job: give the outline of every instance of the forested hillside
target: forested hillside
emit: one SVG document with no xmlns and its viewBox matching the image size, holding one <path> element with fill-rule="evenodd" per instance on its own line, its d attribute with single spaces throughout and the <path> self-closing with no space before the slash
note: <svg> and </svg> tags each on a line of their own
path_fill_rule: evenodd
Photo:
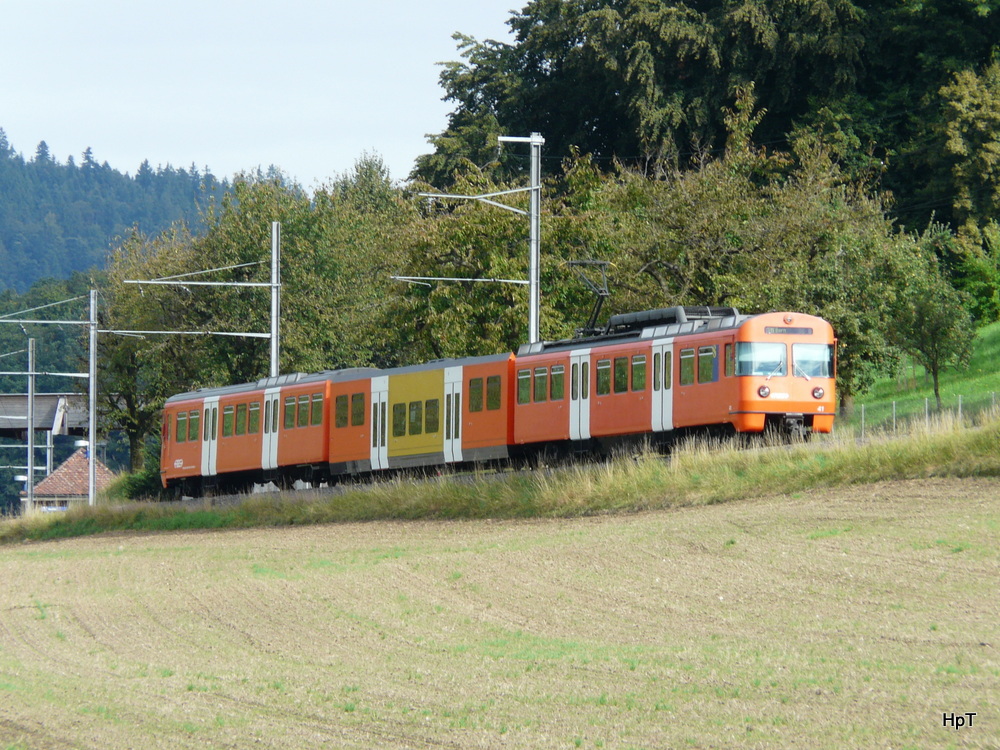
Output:
<svg viewBox="0 0 1000 750">
<path fill-rule="evenodd" d="M 0 128 L 0 269 L 0 290 L 13 289 L 23 293 L 37 280 L 49 277 L 63 280 L 74 272 L 103 267 L 113 239 L 122 236 L 134 225 L 146 232 L 157 233 L 179 220 L 198 228 L 201 222 L 199 207 L 225 189 L 210 172 L 200 172 L 193 164 L 188 170 L 166 166 L 155 170 L 145 161 L 133 177 L 97 161 L 89 148 L 83 153 L 79 165 L 72 156 L 63 164 L 55 160 L 42 140 L 29 160 L 17 151 Z"/>
</svg>

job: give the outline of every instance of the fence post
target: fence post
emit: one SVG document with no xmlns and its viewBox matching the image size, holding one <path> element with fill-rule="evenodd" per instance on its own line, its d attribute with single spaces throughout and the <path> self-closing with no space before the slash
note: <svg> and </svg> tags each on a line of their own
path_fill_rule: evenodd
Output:
<svg viewBox="0 0 1000 750">
<path fill-rule="evenodd" d="M 865 437 L 865 405 L 861 403 L 861 440 L 863 441 Z"/>
<path fill-rule="evenodd" d="M 929 412 L 929 398 L 925 398 L 925 426 L 928 431 L 930 427 Z"/>
<path fill-rule="evenodd" d="M 893 433 L 895 434 L 897 430 L 896 415 L 896 403 L 894 400 L 892 403 L 892 415 Z"/>
<path fill-rule="evenodd" d="M 958 397 L 958 415 L 959 427 L 962 423 L 962 397 L 960 394 Z"/>
</svg>

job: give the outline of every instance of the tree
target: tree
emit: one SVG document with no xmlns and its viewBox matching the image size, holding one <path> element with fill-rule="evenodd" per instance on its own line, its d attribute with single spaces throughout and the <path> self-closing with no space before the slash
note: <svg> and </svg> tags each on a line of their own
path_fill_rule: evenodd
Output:
<svg viewBox="0 0 1000 750">
<path fill-rule="evenodd" d="M 937 408 L 941 410 L 940 373 L 949 366 L 965 367 L 971 357 L 975 329 L 962 297 L 941 274 L 937 259 L 932 253 L 924 253 L 913 266 L 913 277 L 902 292 L 891 319 L 890 334 L 894 342 L 901 350 L 914 357 L 931 375 Z"/>
<path fill-rule="evenodd" d="M 140 336 L 107 333 L 98 336 L 99 385 L 102 421 L 107 429 L 122 429 L 127 436 L 132 472 L 138 472 L 145 466 L 145 438 L 157 432 L 161 410 L 166 398 L 199 382 L 201 366 L 199 348 L 181 336 L 151 333 Z M 179 331 L 185 326 L 190 293 L 173 286 L 142 286 L 124 283 L 129 280 L 151 280 L 190 271 L 197 262 L 193 240 L 185 228 L 178 226 L 152 239 L 134 228 L 111 253 L 106 281 L 102 284 L 102 298 L 98 308 L 100 326 L 106 330 Z"/>
<path fill-rule="evenodd" d="M 965 234 L 977 245 L 982 242 L 982 227 L 995 220 L 1000 210 L 1000 61 L 995 61 L 979 75 L 969 69 L 956 73 L 951 84 L 941 88 L 945 117 L 944 132 L 954 198 L 952 207 L 954 218 Z"/>
<path fill-rule="evenodd" d="M 34 161 L 41 164 L 53 161 L 48 145 L 43 139 L 37 146 Z"/>
<path fill-rule="evenodd" d="M 295 268 L 295 257 L 311 250 L 314 240 L 309 225 L 309 199 L 297 185 L 288 185 L 280 178 L 268 179 L 261 174 L 256 177 L 245 175 L 238 177 L 217 208 L 207 214 L 207 234 L 194 240 L 194 252 L 199 266 L 188 270 L 230 269 L 213 274 L 211 281 L 270 283 L 271 223 L 282 222 L 283 269 Z M 192 329 L 228 332 L 266 332 L 270 330 L 270 306 L 268 292 L 263 288 L 233 287 L 210 287 L 192 293 L 184 318 L 185 324 Z M 269 346 L 265 340 L 243 337 L 218 337 L 209 343 L 201 342 L 189 344 L 204 351 L 202 379 L 213 385 L 246 382 L 267 376 L 269 369 Z M 289 337 L 287 327 L 282 329 L 281 370 L 288 373 L 299 355 L 294 337 Z M 296 301 L 284 285 L 282 320 L 295 316 Z M 283 285 L 290 284 L 289 274 L 282 274 Z"/>
<path fill-rule="evenodd" d="M 817 0 L 763 4 L 755 1 L 690 3 L 643 0 L 535 0 L 509 20 L 517 41 L 511 45 L 457 36 L 465 63 L 448 63 L 440 78 L 448 100 L 457 104 L 444 134 L 434 141 L 438 157 L 419 160 L 414 174 L 438 184 L 450 180 L 452 172 L 441 169 L 441 156 L 458 152 L 456 144 L 466 140 L 465 153 L 477 164 L 491 143 L 481 144 L 483 133 L 540 131 L 546 136 L 546 151 L 563 159 L 573 146 L 598 158 L 680 165 L 691 149 L 720 147 L 726 131 L 721 109 L 735 88 L 756 80 L 770 118 L 762 135 L 769 140 L 782 137 L 809 107 L 805 92 L 828 99 L 849 92 L 857 80 L 865 38 L 866 14 L 848 0 Z"/>
<path fill-rule="evenodd" d="M 529 224 L 526 217 L 479 201 L 446 199 L 419 203 L 424 211 L 407 238 L 408 255 L 405 276 L 454 278 L 460 280 L 417 283 L 406 287 L 397 318 L 404 322 L 405 337 L 419 345 L 407 354 L 416 358 L 469 356 L 516 350 L 528 337 L 528 286 L 491 280 L 527 280 L 529 262 Z M 542 246 L 540 261 L 540 335 L 550 340 L 569 336 L 585 319 L 589 295 L 564 262 L 588 256 L 580 248 L 594 238 L 583 219 L 572 210 L 561 210 L 562 200 L 573 200 L 552 183 L 543 185 Z M 523 191 L 496 199 L 526 213 L 529 201 L 523 183 L 495 183 L 481 170 L 473 169 L 458 175 L 454 193 L 469 196 L 517 191 Z"/>
<path fill-rule="evenodd" d="M 760 115 L 748 88 L 726 116 L 730 135 L 722 158 L 705 157 L 695 169 L 670 171 L 657 180 L 627 168 L 599 178 L 599 189 L 590 188 L 584 211 L 595 242 L 613 263 L 613 308 L 630 310 L 672 305 L 727 305 L 748 312 L 778 309 L 818 314 L 831 322 L 840 340 L 838 382 L 842 408 L 849 411 L 853 397 L 894 366 L 898 352 L 885 336 L 893 305 L 911 260 L 910 241 L 898 234 L 886 216 L 884 198 L 869 185 L 851 183 L 820 139 L 801 137 L 792 153 L 765 152 L 753 145 L 752 131 Z"/>
<path fill-rule="evenodd" d="M 616 162 L 652 174 L 700 169 L 700 155 L 720 152 L 727 136 L 724 109 L 737 89 L 755 82 L 760 110 L 767 112 L 753 133 L 756 146 L 786 151 L 798 133 L 821 138 L 849 179 L 876 180 L 887 195 L 886 210 L 906 226 L 920 228 L 942 220 L 954 231 L 971 221 L 979 229 L 992 218 L 993 156 L 993 74 L 1000 36 L 999 0 L 924 0 L 917 2 L 834 0 L 712 0 L 693 2 L 650 0 L 533 0 L 509 18 L 515 41 L 509 44 L 457 35 L 461 60 L 446 64 L 440 76 L 446 99 L 455 106 L 444 132 L 432 138 L 434 152 L 418 159 L 412 176 L 444 188 L 471 165 L 485 171 L 494 182 L 510 181 L 519 163 L 505 152 L 496 158 L 495 135 L 539 131 L 546 137 L 546 156 L 565 160 L 574 151 L 590 155 L 603 171 L 614 171 Z M 969 254 L 984 240 L 978 233 L 965 232 Z"/>
</svg>

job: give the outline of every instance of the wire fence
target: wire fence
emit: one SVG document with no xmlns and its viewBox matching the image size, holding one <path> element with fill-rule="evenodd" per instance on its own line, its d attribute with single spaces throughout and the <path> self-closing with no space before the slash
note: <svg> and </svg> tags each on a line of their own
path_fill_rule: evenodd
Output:
<svg viewBox="0 0 1000 750">
<path fill-rule="evenodd" d="M 856 404 L 853 415 L 838 420 L 837 428 L 854 430 L 861 439 L 873 433 L 890 434 L 909 431 L 914 427 L 930 428 L 933 422 L 940 421 L 942 417 L 948 417 L 949 421 L 960 426 L 973 426 L 983 414 L 991 412 L 996 413 L 998 406 L 998 394 L 994 391 L 984 393 L 968 395 L 959 394 L 943 396 L 940 409 L 934 396 L 914 396 L 888 401 L 883 400 L 870 404 Z"/>
</svg>

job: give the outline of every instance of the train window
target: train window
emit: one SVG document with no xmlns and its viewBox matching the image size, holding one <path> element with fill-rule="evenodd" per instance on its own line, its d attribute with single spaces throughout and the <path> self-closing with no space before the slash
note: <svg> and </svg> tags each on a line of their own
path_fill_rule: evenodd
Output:
<svg viewBox="0 0 1000 750">
<path fill-rule="evenodd" d="M 320 393 L 321 394 L 313 394 L 312 396 L 310 408 L 310 424 L 314 426 L 322 424 L 323 418 L 323 407 L 324 395 Z"/>
<path fill-rule="evenodd" d="M 615 393 L 620 393 L 628 391 L 628 357 L 616 357 L 614 365 L 614 389 Z"/>
<path fill-rule="evenodd" d="M 364 420 L 366 408 L 366 397 L 364 392 L 352 394 L 351 401 L 351 425 L 355 427 L 364 425 Z"/>
<path fill-rule="evenodd" d="M 348 397 L 345 393 L 337 396 L 335 400 L 335 428 L 345 428 L 348 424 Z"/>
<path fill-rule="evenodd" d="M 453 417 L 454 421 L 453 436 L 454 439 L 459 439 L 461 435 L 461 394 L 455 394 L 454 399 L 454 412 Z"/>
<path fill-rule="evenodd" d="M 452 408 L 452 394 L 446 394 L 445 399 L 446 403 L 445 426 L 445 440 L 451 440 Z"/>
<path fill-rule="evenodd" d="M 295 409 L 296 399 L 293 397 L 286 397 L 284 401 L 284 417 L 283 424 L 285 430 L 295 428 Z"/>
<path fill-rule="evenodd" d="M 672 381 L 672 361 L 670 352 L 665 352 L 663 358 L 663 387 L 665 391 L 671 389 Z"/>
<path fill-rule="evenodd" d="M 699 346 L 698 359 L 698 383 L 710 383 L 715 381 L 717 377 L 716 365 L 718 346 Z"/>
<path fill-rule="evenodd" d="M 653 356 L 653 391 L 659 391 L 661 386 L 661 354 L 657 351 Z"/>
<path fill-rule="evenodd" d="M 426 433 L 431 434 L 439 432 L 439 423 L 440 403 L 439 399 L 431 399 L 425 402 L 425 427 Z"/>
<path fill-rule="evenodd" d="M 571 400 L 576 401 L 579 397 L 579 363 L 573 363 L 571 367 Z"/>
<path fill-rule="evenodd" d="M 583 362 L 581 366 L 581 398 L 585 400 L 589 399 L 589 362 Z"/>
<path fill-rule="evenodd" d="M 309 425 L 309 405 L 310 399 L 308 395 L 302 395 L 298 397 L 298 410 L 296 424 L 299 427 L 305 427 Z"/>
<path fill-rule="evenodd" d="M 192 443 L 198 439 L 198 432 L 200 427 L 201 417 L 201 413 L 198 409 L 194 409 L 188 412 L 188 440 Z"/>
<path fill-rule="evenodd" d="M 596 385 L 597 395 L 608 395 L 611 391 L 611 359 L 597 360 L 597 383 Z M 584 393 L 587 391 L 584 388 Z"/>
<path fill-rule="evenodd" d="M 552 401 L 563 400 L 565 388 L 564 382 L 565 378 L 565 365 L 553 365 L 551 372 L 550 397 Z"/>
<path fill-rule="evenodd" d="M 631 372 L 632 391 L 646 391 L 646 355 L 634 355 L 632 358 L 632 374 Z"/>
<path fill-rule="evenodd" d="M 178 413 L 176 417 L 176 442 L 180 443 L 186 441 L 187 431 L 187 421 L 188 417 L 187 413 Z"/>
<path fill-rule="evenodd" d="M 725 376 L 730 377 L 734 375 L 735 369 L 735 362 L 734 349 L 732 343 L 727 343 L 725 346 Z"/>
<path fill-rule="evenodd" d="M 211 409 L 211 417 L 210 415 L 210 411 L 207 407 L 205 410 L 204 417 L 203 440 L 208 441 L 210 433 L 214 439 L 215 432 L 213 424 L 215 413 L 215 409 Z"/>
<path fill-rule="evenodd" d="M 826 344 L 818 344 L 796 343 L 792 345 L 793 374 L 797 376 L 810 377 L 820 377 L 827 378 L 833 376 L 834 368 L 834 346 Z"/>
<path fill-rule="evenodd" d="M 527 369 L 518 371 L 518 394 L 517 398 L 518 404 L 526 404 L 530 402 L 531 388 L 531 371 Z"/>
<path fill-rule="evenodd" d="M 265 402 L 264 429 L 265 435 L 270 433 L 271 400 L 268 398 Z"/>
<path fill-rule="evenodd" d="M 488 410 L 499 410 L 501 407 L 501 377 L 497 375 L 487 377 L 487 387 L 486 404 Z"/>
<path fill-rule="evenodd" d="M 255 434 L 259 433 L 260 427 L 260 402 L 253 402 L 249 404 L 248 425 L 248 434 Z"/>
<path fill-rule="evenodd" d="M 469 408 L 470 412 L 479 412 L 483 410 L 483 378 L 474 378 L 469 380 Z"/>
<path fill-rule="evenodd" d="M 419 401 L 414 401 L 409 403 L 409 412 L 408 435 L 418 435 L 422 434 L 423 428 L 423 402 Z"/>
<path fill-rule="evenodd" d="M 406 403 L 398 403 L 393 405 L 393 437 L 400 437 L 405 436 L 406 432 Z"/>
<path fill-rule="evenodd" d="M 682 349 L 680 352 L 680 377 L 679 382 L 681 386 L 694 384 L 695 380 L 695 350 L 691 348 L 689 349 Z"/>
<path fill-rule="evenodd" d="M 534 379 L 533 402 L 545 402 L 547 399 L 548 383 L 548 369 L 544 367 L 534 369 Z"/>
<path fill-rule="evenodd" d="M 736 376 L 762 376 L 767 377 L 784 376 L 787 370 L 786 359 L 786 343 L 772 342 L 765 343 L 753 342 L 737 342 L 736 349 Z"/>
<path fill-rule="evenodd" d="M 223 420 L 222 437 L 229 437 L 233 435 L 234 427 L 234 413 L 235 411 L 234 406 L 225 406 L 223 409 Z"/>
<path fill-rule="evenodd" d="M 247 404 L 239 404 L 236 408 L 235 434 L 239 436 L 246 434 Z"/>
</svg>

